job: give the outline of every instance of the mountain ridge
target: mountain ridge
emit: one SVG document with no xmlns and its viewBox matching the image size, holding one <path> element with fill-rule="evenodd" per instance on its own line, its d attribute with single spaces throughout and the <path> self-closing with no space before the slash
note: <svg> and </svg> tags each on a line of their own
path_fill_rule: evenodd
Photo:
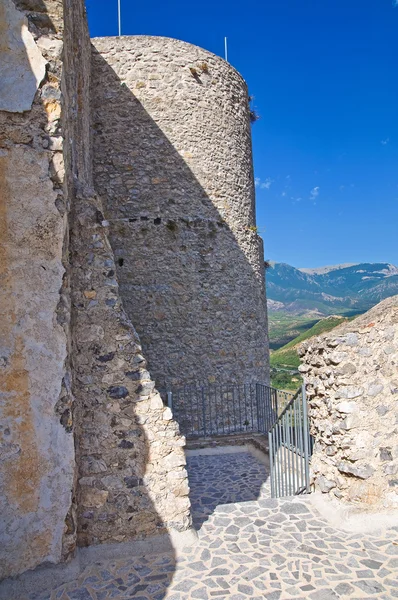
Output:
<svg viewBox="0 0 398 600">
<path fill-rule="evenodd" d="M 267 271 L 267 291 L 270 311 L 281 311 L 293 314 L 307 314 L 323 316 L 334 314 L 353 314 L 366 311 L 382 300 L 398 293 L 398 267 L 390 263 L 349 263 L 310 269 L 296 268 L 285 263 L 270 262 Z"/>
</svg>

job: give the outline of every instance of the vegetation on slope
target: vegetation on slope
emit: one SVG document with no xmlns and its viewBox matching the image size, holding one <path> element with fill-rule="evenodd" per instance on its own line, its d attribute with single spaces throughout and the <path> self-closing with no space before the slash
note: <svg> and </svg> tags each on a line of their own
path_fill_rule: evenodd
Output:
<svg viewBox="0 0 398 600">
<path fill-rule="evenodd" d="M 348 318 L 340 316 L 332 316 L 323 319 L 318 322 L 312 327 L 301 334 L 284 346 L 271 354 L 271 383 L 273 387 L 288 391 L 294 391 L 301 385 L 302 379 L 297 369 L 300 365 L 300 359 L 297 352 L 298 345 L 307 339 L 318 336 L 333 329 L 345 321 L 350 320 L 355 317 Z"/>
<path fill-rule="evenodd" d="M 270 311 L 268 312 L 269 326 L 270 348 L 275 351 L 296 338 L 298 336 L 315 325 L 319 319 L 315 319 L 312 317 L 290 314 L 280 311 Z"/>
<path fill-rule="evenodd" d="M 304 332 L 284 346 L 271 354 L 271 366 L 279 367 L 298 368 L 300 361 L 297 351 L 297 346 L 305 340 L 315 336 L 318 336 L 333 329 L 348 319 L 341 316 L 331 316 L 321 320 L 312 327 Z"/>
<path fill-rule="evenodd" d="M 298 373 L 287 370 L 275 368 L 271 368 L 271 383 L 272 387 L 280 390 L 289 391 L 296 391 L 300 386 L 302 382 L 302 378 Z"/>
</svg>

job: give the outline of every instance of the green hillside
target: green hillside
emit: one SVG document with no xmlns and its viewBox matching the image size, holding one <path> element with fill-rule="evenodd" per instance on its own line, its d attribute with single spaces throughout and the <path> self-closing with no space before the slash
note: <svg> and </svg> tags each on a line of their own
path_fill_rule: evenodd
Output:
<svg viewBox="0 0 398 600">
<path fill-rule="evenodd" d="M 271 354 L 271 367 L 277 367 L 298 368 L 300 364 L 300 360 L 295 347 L 305 340 L 329 331 L 333 329 L 349 319 L 341 316 L 331 316 L 321 320 L 312 327 L 304 332 L 284 346 Z"/>
<path fill-rule="evenodd" d="M 296 338 L 301 334 L 309 329 L 319 321 L 319 318 L 310 317 L 291 314 L 280 311 L 274 311 L 270 310 L 268 313 L 270 346 L 271 350 L 276 350 L 280 348 Z"/>
</svg>

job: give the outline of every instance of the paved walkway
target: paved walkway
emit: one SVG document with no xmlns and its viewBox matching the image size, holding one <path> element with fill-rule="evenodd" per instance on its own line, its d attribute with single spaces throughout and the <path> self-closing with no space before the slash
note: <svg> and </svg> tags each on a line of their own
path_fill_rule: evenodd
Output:
<svg viewBox="0 0 398 600">
<path fill-rule="evenodd" d="M 372 534 L 347 533 L 331 527 L 316 511 L 308 497 L 277 500 L 269 499 L 266 468 L 248 453 L 211 456 L 191 456 L 188 460 L 195 523 L 200 532 L 197 545 L 184 551 L 177 557 L 172 554 L 147 556 L 139 559 L 129 558 L 94 564 L 85 571 L 78 581 L 65 585 L 49 594 L 30 595 L 29 600 L 186 600 L 190 599 L 207 600 L 287 600 L 294 598 L 317 600 L 352 599 L 376 599 L 390 600 L 398 597 L 398 527 Z"/>
</svg>

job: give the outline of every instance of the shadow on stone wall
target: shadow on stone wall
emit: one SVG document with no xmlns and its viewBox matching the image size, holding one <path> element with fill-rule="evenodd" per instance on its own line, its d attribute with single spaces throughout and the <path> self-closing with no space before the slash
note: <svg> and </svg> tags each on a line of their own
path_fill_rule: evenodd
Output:
<svg viewBox="0 0 398 600">
<path fill-rule="evenodd" d="M 1 361 L 1 381 L 10 400 L 0 434 L 4 434 L 11 450 L 3 461 L 2 494 L 4 498 L 2 546 L 5 558 L 1 577 L 13 576 L 40 565 L 39 570 L 2 583 L 4 597 L 21 599 L 58 585 L 78 572 L 81 558 L 57 570 L 52 565 L 74 555 L 77 525 L 79 546 L 110 542 L 119 543 L 161 534 L 168 561 L 168 575 L 159 583 L 158 598 L 163 598 L 175 564 L 174 550 L 168 535 L 168 529 L 183 530 L 189 526 L 189 504 L 182 444 L 175 424 L 170 420 L 149 376 L 136 333 L 121 307 L 112 252 L 103 221 L 101 201 L 93 194 L 88 171 L 78 167 L 92 159 L 86 131 L 78 125 L 89 118 L 88 85 L 80 85 L 91 65 L 84 63 L 84 43 L 89 43 L 82 0 L 64 0 L 66 34 L 64 52 L 69 70 L 63 74 L 64 98 L 61 138 L 60 56 L 53 60 L 51 53 L 58 49 L 53 42 L 52 10 L 57 8 L 58 23 L 62 24 L 59 1 L 20 0 L 17 5 L 28 12 L 29 25 L 45 47 L 49 76 L 38 89 L 31 109 L 20 114 L 0 113 L 1 161 L 16 149 L 20 162 L 14 161 L 4 171 L 18 194 L 19 212 L 24 208 L 30 235 L 18 237 L 20 221 L 1 220 L 1 242 L 18 242 L 18 254 L 5 254 L 3 283 L 10 285 L 11 300 L 18 280 L 11 281 L 17 259 L 29 300 L 13 307 L 7 294 L 1 297 L 1 309 L 6 311 L 5 362 Z M 47 362 L 57 334 L 49 329 L 39 341 L 47 353 L 43 357 L 36 343 L 34 353 L 27 354 L 14 330 L 16 323 L 26 321 L 33 330 L 42 325 L 44 309 L 62 338 L 64 351 L 57 364 L 59 373 L 49 369 Z M 126 576 L 125 588 L 135 594 L 155 584 L 142 569 L 136 575 Z M 63 138 L 68 186 L 62 187 L 62 171 L 55 168 L 63 146 L 52 147 Z M 71 327 L 72 338 L 68 356 L 73 359 L 72 382 L 64 362 Z M 72 435 L 75 439 L 78 487 L 74 490 L 73 477 L 74 458 Z M 1 194 L 1 216 L 9 212 L 8 194 Z M 70 239 L 66 238 L 61 256 L 66 217 L 69 222 Z M 48 478 L 44 471 L 60 456 Z M 34 370 L 24 364 L 24 360 L 36 361 Z M 48 377 L 57 388 L 57 395 L 47 384 Z M 48 218 L 55 215 L 59 221 L 52 225 Z M 36 265 L 40 272 L 36 290 Z M 97 554 L 97 561 L 105 566 L 106 562 Z M 67 272 L 62 281 L 62 262 Z M 163 437 L 160 447 L 152 443 Z M 57 269 L 58 279 L 49 279 Z M 71 384 L 75 402 L 72 410 Z M 33 421 L 34 410 L 41 417 Z M 33 204 L 25 203 L 25 194 Z"/>
<path fill-rule="evenodd" d="M 262 246 L 254 227 L 254 215 L 250 214 L 251 206 L 242 207 L 237 197 L 235 202 L 226 196 L 220 200 L 230 207 L 223 216 L 180 153 L 169 139 L 173 137 L 174 121 L 168 122 L 169 134 L 162 130 L 135 95 L 108 62 L 109 53 L 104 57 L 93 47 L 92 94 L 94 141 L 94 176 L 96 189 L 103 199 L 106 219 L 110 222 L 110 240 L 115 256 L 121 295 L 125 309 L 139 333 L 151 372 L 160 390 L 186 382 L 233 381 L 266 381 L 268 377 L 266 318 Z M 116 52 L 117 67 L 126 79 L 129 69 L 134 70 L 136 63 L 125 54 Z M 189 119 L 186 112 L 196 110 L 184 104 L 181 108 L 181 121 Z M 197 143 L 211 135 L 211 130 L 197 134 Z M 98 40 L 100 48 L 115 42 Z M 159 71 L 163 69 L 162 57 L 159 53 Z M 230 228 L 227 218 L 237 226 Z"/>
<path fill-rule="evenodd" d="M 158 597 L 162 598 L 174 571 L 175 555 L 170 535 L 185 531 L 190 525 L 188 490 L 182 439 L 168 409 L 164 405 L 147 370 L 139 339 L 131 321 L 125 312 L 119 291 L 114 254 L 108 240 L 108 229 L 101 198 L 92 191 L 90 165 L 92 157 L 87 126 L 90 121 L 90 66 L 91 56 L 87 34 L 76 26 L 76 10 L 65 13 L 65 65 L 66 130 L 66 169 L 71 210 L 70 221 L 70 251 L 72 302 L 73 373 L 75 399 L 75 439 L 78 474 L 77 501 L 78 545 L 121 544 L 161 535 L 163 539 L 151 542 L 153 552 L 159 543 L 168 557 L 168 576 L 155 584 L 145 568 L 140 574 L 118 584 L 134 594 L 159 585 Z M 119 557 L 131 553 L 129 548 L 121 546 L 117 551 Z M 126 569 L 120 577 L 129 576 Z"/>
</svg>

